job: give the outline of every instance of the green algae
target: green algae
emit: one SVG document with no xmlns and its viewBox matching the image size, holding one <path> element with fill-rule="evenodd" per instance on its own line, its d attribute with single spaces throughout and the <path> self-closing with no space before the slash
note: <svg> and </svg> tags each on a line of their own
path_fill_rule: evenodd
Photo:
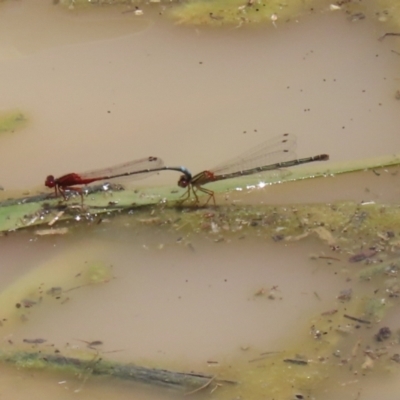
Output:
<svg viewBox="0 0 400 400">
<path fill-rule="evenodd" d="M 392 261 L 376 265 L 372 265 L 365 268 L 359 273 L 360 280 L 364 281 L 368 281 L 379 276 L 384 276 L 389 277 L 393 275 L 397 275 L 397 274 L 400 269 L 400 265 L 399 260 Z M 392 245 L 394 246 L 398 245 L 397 240 L 398 239 L 391 241 Z"/>
<path fill-rule="evenodd" d="M 88 270 L 87 270 L 85 278 L 89 284 L 101 284 L 110 281 L 113 277 L 112 270 L 110 266 L 105 264 L 102 262 L 94 262 L 89 265 L 89 266 Z"/>
<path fill-rule="evenodd" d="M 179 7 L 175 7 L 171 12 L 171 16 L 179 23 L 183 24 L 198 25 L 240 25 L 244 23 L 259 23 L 264 21 L 272 23 L 279 23 L 282 21 L 286 21 L 299 15 L 306 10 L 310 11 L 306 4 L 311 2 L 297 1 L 292 1 L 285 4 L 278 0 L 266 1 L 222 0 L 217 1 L 191 1 L 186 3 Z"/>
<path fill-rule="evenodd" d="M 232 395 L 256 399 L 269 398 L 286 399 L 314 397 L 318 393 L 346 382 L 353 376 L 368 376 L 367 372 L 378 374 L 383 372 L 387 373 L 388 369 L 393 363 L 391 356 L 397 349 L 396 341 L 383 347 L 382 342 L 377 342 L 374 335 L 378 321 L 390 310 L 391 306 L 398 305 L 398 300 L 382 301 L 385 296 L 378 294 L 371 296 L 365 296 L 354 294 L 352 299 L 348 302 L 335 301 L 332 305 L 332 309 L 311 318 L 305 326 L 293 327 L 295 334 L 287 339 L 285 348 L 281 351 L 272 352 L 251 360 L 238 366 L 237 374 L 240 378 L 241 384 L 238 388 L 233 388 L 225 395 L 218 397 L 224 399 L 230 399 Z"/>
<path fill-rule="evenodd" d="M 155 7 L 160 12 L 167 15 L 174 21 L 180 24 L 191 25 L 222 26 L 234 26 L 239 27 L 245 24 L 251 24 L 268 23 L 275 26 L 306 15 L 329 12 L 335 12 L 341 10 L 350 15 L 368 17 L 384 25 L 389 29 L 395 29 L 400 27 L 400 8 L 397 0 L 376 0 L 367 4 L 363 2 L 347 1 L 332 2 L 327 0 L 292 0 L 288 3 L 277 0 L 197 0 L 177 1 L 155 0 L 137 0 L 130 2 L 123 0 L 56 0 L 54 4 L 59 4 L 71 10 L 103 6 L 124 6 L 135 11 L 135 7 L 141 7 L 145 13 Z"/>
<path fill-rule="evenodd" d="M 0 134 L 8 132 L 14 132 L 19 129 L 21 129 L 25 127 L 28 121 L 27 117 L 21 112 L 17 110 L 17 111 L 0 112 Z"/>
</svg>

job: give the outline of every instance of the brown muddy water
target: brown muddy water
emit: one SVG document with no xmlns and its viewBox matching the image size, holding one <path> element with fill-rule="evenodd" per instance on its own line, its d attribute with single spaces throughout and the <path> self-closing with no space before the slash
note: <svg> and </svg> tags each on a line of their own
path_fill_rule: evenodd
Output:
<svg viewBox="0 0 400 400">
<path fill-rule="evenodd" d="M 305 17 L 291 23 L 268 26 L 212 29 L 180 27 L 147 10 L 140 18 L 119 8 L 95 8 L 83 11 L 67 10 L 39 0 L 19 0 L 0 4 L 0 110 L 18 109 L 30 118 L 26 129 L 0 135 L 0 185 L 7 191 L 45 192 L 44 176 L 89 170 L 151 155 L 161 157 L 167 164 L 184 165 L 195 173 L 214 166 L 275 135 L 290 131 L 298 137 L 298 157 L 329 152 L 328 169 L 337 163 L 397 153 L 400 146 L 398 101 L 394 95 L 400 84 L 399 59 L 394 40 L 378 41 L 383 29 L 367 19 L 352 22 L 342 12 L 328 12 Z M 173 232 L 144 225 L 142 230 L 130 226 L 132 215 L 76 231 L 76 235 L 37 237 L 31 230 L 0 239 L 2 307 L 1 350 L 30 350 L 106 359 L 180 371 L 198 371 L 240 381 L 250 379 L 249 367 L 259 371 L 263 367 L 249 362 L 263 352 L 283 351 L 300 345 L 309 328 L 311 318 L 333 307 L 341 290 L 346 289 L 361 266 L 347 263 L 347 257 L 312 259 L 314 254 L 337 257 L 330 247 L 313 237 L 291 242 L 278 242 L 260 237 L 229 237 Z M 219 204 L 282 204 L 343 201 L 397 203 L 399 196 L 398 167 L 270 186 L 263 189 L 218 196 Z M 58 372 L 19 369 L 1 365 L 0 381 L 3 398 L 34 399 L 129 399 L 160 399 L 176 395 L 112 379 Z M 339 372 L 317 388 L 319 396 L 306 392 L 304 398 L 390 399 L 392 392 L 399 390 L 398 369 L 365 376 L 349 370 Z M 215 398 L 261 399 L 260 393 L 248 387 L 244 389 L 219 388 L 211 395 Z M 173 186 L 177 180 L 177 173 L 167 172 L 146 180 L 146 185 L 163 184 Z M 389 314 L 387 320 L 396 329 L 400 323 L 395 314 Z M 47 340 L 39 345 L 25 342 L 39 338 Z M 49 293 L 50 288 L 61 288 L 60 296 Z M 87 347 L 92 341 L 102 341 L 101 346 Z M 357 288 L 363 294 L 373 288 Z"/>
</svg>

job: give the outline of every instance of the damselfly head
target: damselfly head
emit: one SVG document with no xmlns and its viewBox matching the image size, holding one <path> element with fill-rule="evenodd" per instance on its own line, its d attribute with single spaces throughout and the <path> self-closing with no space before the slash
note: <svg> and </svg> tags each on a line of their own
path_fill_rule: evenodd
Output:
<svg viewBox="0 0 400 400">
<path fill-rule="evenodd" d="M 55 184 L 55 179 L 53 175 L 49 175 L 49 177 L 48 175 L 45 181 L 45 186 L 49 188 L 53 188 L 54 187 L 56 183 Z"/>
<path fill-rule="evenodd" d="M 187 175 L 181 175 L 181 176 L 178 182 L 178 186 L 182 188 L 186 188 L 190 183 L 190 180 Z"/>
</svg>

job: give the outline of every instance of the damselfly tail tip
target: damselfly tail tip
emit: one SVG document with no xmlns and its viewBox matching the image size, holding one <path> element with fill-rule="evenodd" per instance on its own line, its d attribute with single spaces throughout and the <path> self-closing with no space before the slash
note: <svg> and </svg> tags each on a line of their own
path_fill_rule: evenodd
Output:
<svg viewBox="0 0 400 400">
<path fill-rule="evenodd" d="M 322 154 L 316 157 L 318 159 L 316 160 L 324 161 L 329 160 L 329 155 L 327 154 Z"/>
</svg>

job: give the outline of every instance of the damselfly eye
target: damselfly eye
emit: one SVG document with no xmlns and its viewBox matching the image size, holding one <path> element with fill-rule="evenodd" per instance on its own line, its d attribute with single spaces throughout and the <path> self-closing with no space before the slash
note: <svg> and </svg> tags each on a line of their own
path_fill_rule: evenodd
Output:
<svg viewBox="0 0 400 400">
<path fill-rule="evenodd" d="M 45 186 L 51 188 L 53 188 L 55 185 L 55 180 L 54 176 L 50 175 L 48 176 L 47 177 L 45 181 Z"/>
<path fill-rule="evenodd" d="M 186 188 L 188 186 L 189 182 L 186 177 L 185 175 L 182 175 L 179 180 L 178 182 L 178 186 L 182 188 Z"/>
</svg>

